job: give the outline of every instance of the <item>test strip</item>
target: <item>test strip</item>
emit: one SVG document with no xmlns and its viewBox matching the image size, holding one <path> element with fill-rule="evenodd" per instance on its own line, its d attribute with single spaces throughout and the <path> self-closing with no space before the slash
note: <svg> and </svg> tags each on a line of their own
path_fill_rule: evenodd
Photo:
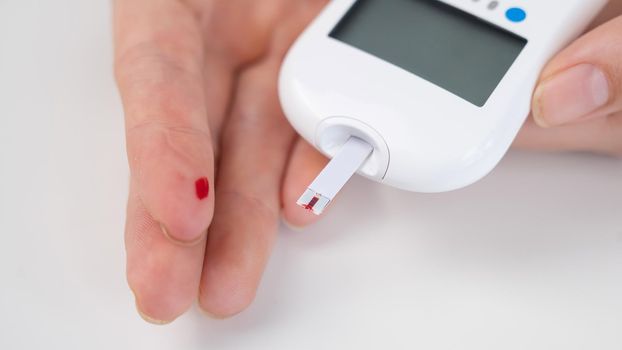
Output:
<svg viewBox="0 0 622 350">
<path fill-rule="evenodd" d="M 299 199 L 296 204 L 320 216 L 325 209 L 373 152 L 373 147 L 363 140 L 356 137 L 351 137 L 344 145 L 337 154 L 327 165 Z"/>
</svg>

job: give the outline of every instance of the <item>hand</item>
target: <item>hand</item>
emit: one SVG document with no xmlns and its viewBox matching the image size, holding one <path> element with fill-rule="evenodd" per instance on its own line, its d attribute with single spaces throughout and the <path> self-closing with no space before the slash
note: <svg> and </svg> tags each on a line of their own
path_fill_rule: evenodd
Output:
<svg viewBox="0 0 622 350">
<path fill-rule="evenodd" d="M 141 315 L 150 322 L 168 323 L 187 310 L 197 298 L 202 309 L 218 317 L 226 317 L 241 312 L 252 301 L 274 240 L 281 212 L 287 221 L 296 226 L 303 226 L 312 222 L 313 216 L 295 208 L 296 198 L 327 161 L 297 136 L 283 116 L 277 97 L 277 75 L 284 54 L 299 33 L 324 5 L 326 0 L 115 0 L 115 72 L 125 111 L 127 146 L 131 175 L 126 227 L 127 277 Z"/>
<path fill-rule="evenodd" d="M 544 70 L 534 95 L 532 112 L 533 118 L 527 121 L 515 144 L 522 148 L 553 150 L 587 151 L 622 156 L 622 16 L 622 0 L 613 0 L 595 24 L 602 24 L 576 41 L 556 56 Z"/>
<path fill-rule="evenodd" d="M 276 78 L 283 55 L 297 35 L 327 0 L 115 0 L 116 75 L 126 114 L 127 144 L 131 173 L 126 230 L 127 274 L 140 313 L 149 321 L 163 323 L 171 321 L 188 309 L 197 296 L 202 309 L 218 317 L 226 317 L 241 311 L 252 301 L 271 248 L 281 211 L 286 221 L 296 226 L 309 225 L 315 218 L 294 206 L 297 197 L 327 161 L 296 136 L 282 115 L 276 95 Z M 586 35 L 555 58 L 546 69 L 534 99 L 534 119 L 527 122 L 516 143 L 519 147 L 564 150 L 588 150 L 622 155 L 622 65 L 619 59 L 622 49 L 622 20 L 618 18 Z M 622 1 L 612 3 L 603 18 L 622 13 Z M 563 72 L 571 72 L 569 79 Z"/>
</svg>

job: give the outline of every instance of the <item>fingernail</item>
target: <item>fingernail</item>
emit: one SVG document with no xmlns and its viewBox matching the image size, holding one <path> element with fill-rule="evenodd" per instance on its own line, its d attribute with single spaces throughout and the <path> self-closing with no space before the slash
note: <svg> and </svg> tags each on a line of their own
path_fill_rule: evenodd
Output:
<svg viewBox="0 0 622 350">
<path fill-rule="evenodd" d="M 138 308 L 137 307 L 137 311 L 141 318 L 147 322 L 156 325 L 166 325 L 171 323 L 173 321 L 167 321 L 159 320 L 152 318 L 144 313 Z"/>
<path fill-rule="evenodd" d="M 581 64 L 556 74 L 552 77 L 540 83 L 535 92 L 533 114 L 535 120 L 542 126 L 553 126 L 562 125 L 582 119 L 606 105 L 610 98 L 609 83 L 605 73 L 596 66 L 589 64 Z"/>
<path fill-rule="evenodd" d="M 282 221 L 285 226 L 292 231 L 296 232 L 300 232 L 304 231 L 305 227 L 301 226 L 297 226 L 293 224 L 283 217 L 282 216 Z"/>
<path fill-rule="evenodd" d="M 174 243 L 181 246 L 191 247 L 196 245 L 204 239 L 206 235 L 206 232 L 200 234 L 197 239 L 190 241 L 183 241 L 171 236 L 167 228 L 162 224 L 160 224 L 161 231 L 162 231 L 165 237 Z"/>
</svg>

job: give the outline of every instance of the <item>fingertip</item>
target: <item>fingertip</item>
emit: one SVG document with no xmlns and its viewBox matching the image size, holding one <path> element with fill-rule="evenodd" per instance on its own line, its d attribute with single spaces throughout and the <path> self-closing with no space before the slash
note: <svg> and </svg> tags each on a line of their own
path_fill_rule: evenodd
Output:
<svg viewBox="0 0 622 350">
<path fill-rule="evenodd" d="M 141 307 L 140 307 L 138 299 L 135 299 L 135 304 L 137 312 L 142 319 L 147 322 L 154 325 L 166 325 L 171 323 L 176 319 L 166 320 L 161 320 L 151 316 L 147 315 L 147 313 L 143 311 L 142 311 Z"/>
<path fill-rule="evenodd" d="M 278 198 L 273 198 L 273 203 L 261 201 L 258 197 L 232 192 L 220 192 L 218 212 L 214 222 L 210 228 L 199 289 L 199 304 L 204 311 L 218 318 L 226 318 L 238 314 L 247 308 L 254 300 L 275 239 L 278 226 Z"/>
<path fill-rule="evenodd" d="M 135 305 L 136 311 L 141 318 L 145 321 L 151 324 L 156 325 L 166 325 L 172 323 L 177 317 L 160 317 L 152 316 L 158 314 L 158 312 L 150 313 L 142 306 L 138 295 L 134 289 L 130 287 L 130 289 L 134 298 Z"/>
<path fill-rule="evenodd" d="M 155 126 L 157 127 L 145 127 L 141 130 L 135 130 L 132 135 L 131 150 L 138 154 L 132 164 L 132 173 L 136 175 L 138 190 L 142 203 L 154 219 L 159 222 L 165 236 L 176 244 L 193 245 L 199 242 L 204 238 L 213 216 L 214 198 L 210 180 L 213 176 L 213 156 L 209 139 L 201 133 Z"/>
<path fill-rule="evenodd" d="M 289 189 L 284 189 L 289 193 L 284 193 L 284 200 L 282 214 L 282 220 L 285 225 L 295 231 L 299 231 L 317 222 L 321 217 L 312 213 L 312 212 L 301 207 L 297 204 L 297 200 L 303 192 L 299 192 L 292 188 Z"/>
<path fill-rule="evenodd" d="M 320 217 L 297 205 L 297 201 L 307 188 L 307 187 L 328 163 L 328 159 L 316 150 L 304 140 L 299 139 L 296 143 L 292 151 L 289 164 L 283 185 L 282 192 L 282 217 L 284 222 L 289 226 L 296 228 L 303 228 L 313 224 L 318 221 Z"/>
<path fill-rule="evenodd" d="M 583 121 L 602 115 L 602 111 L 611 101 L 610 83 L 606 73 L 599 66 L 583 63 L 571 67 L 556 73 L 540 82 L 534 93 L 532 112 L 536 123 L 542 127 L 560 126 Z"/>
<path fill-rule="evenodd" d="M 240 313 L 249 307 L 255 298 L 256 294 L 256 285 L 250 285 L 248 281 L 254 279 L 242 276 L 242 274 L 229 271 L 221 274 L 207 273 L 215 277 L 207 277 L 202 284 L 202 287 L 199 293 L 199 309 L 210 318 L 219 319 L 225 319 L 230 318 Z"/>
<path fill-rule="evenodd" d="M 286 227 L 292 231 L 299 232 L 303 231 L 305 227 L 306 226 L 300 225 L 298 225 L 291 223 L 283 214 L 282 218 L 282 222 Z"/>
<path fill-rule="evenodd" d="M 139 313 L 146 321 L 156 324 L 165 324 L 170 323 L 187 311 L 196 297 L 199 283 L 203 252 L 204 248 L 200 246 L 192 247 L 181 247 L 170 244 L 162 234 L 158 232 L 157 224 L 150 225 L 143 233 L 139 232 L 141 223 L 134 222 L 132 232 L 133 237 L 129 240 L 135 242 L 127 246 L 127 282 L 134 296 L 136 307 Z"/>
<path fill-rule="evenodd" d="M 198 307 L 199 311 L 205 316 L 208 318 L 215 320 L 226 320 L 231 318 L 239 314 L 241 311 L 234 313 L 222 313 L 218 314 L 208 310 L 202 303 L 200 298 L 199 297 Z"/>
<path fill-rule="evenodd" d="M 304 182 L 299 181 L 299 179 L 292 177 L 296 174 L 289 174 L 293 171 L 290 170 L 286 178 L 282 191 L 282 213 L 281 211 L 282 220 L 286 226 L 292 228 L 296 231 L 299 231 L 312 223 L 316 220 L 315 215 L 301 207 L 297 205 L 297 201 L 304 192 L 306 188 Z"/>
<path fill-rule="evenodd" d="M 130 286 L 134 296 L 136 309 L 141 318 L 150 323 L 158 325 L 163 325 L 171 323 L 184 313 L 191 306 L 186 304 L 182 298 L 172 297 L 172 294 L 155 286 L 145 287 L 135 282 L 130 281 Z"/>
</svg>

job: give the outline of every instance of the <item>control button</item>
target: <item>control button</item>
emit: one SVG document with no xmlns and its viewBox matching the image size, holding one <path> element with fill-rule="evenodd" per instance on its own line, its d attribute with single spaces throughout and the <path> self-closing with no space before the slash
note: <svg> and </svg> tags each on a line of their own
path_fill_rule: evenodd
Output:
<svg viewBox="0 0 622 350">
<path fill-rule="evenodd" d="M 516 23 L 523 22 L 527 17 L 527 13 L 523 9 L 516 7 L 514 8 L 510 8 L 506 13 L 506 17 L 511 21 Z"/>
</svg>

